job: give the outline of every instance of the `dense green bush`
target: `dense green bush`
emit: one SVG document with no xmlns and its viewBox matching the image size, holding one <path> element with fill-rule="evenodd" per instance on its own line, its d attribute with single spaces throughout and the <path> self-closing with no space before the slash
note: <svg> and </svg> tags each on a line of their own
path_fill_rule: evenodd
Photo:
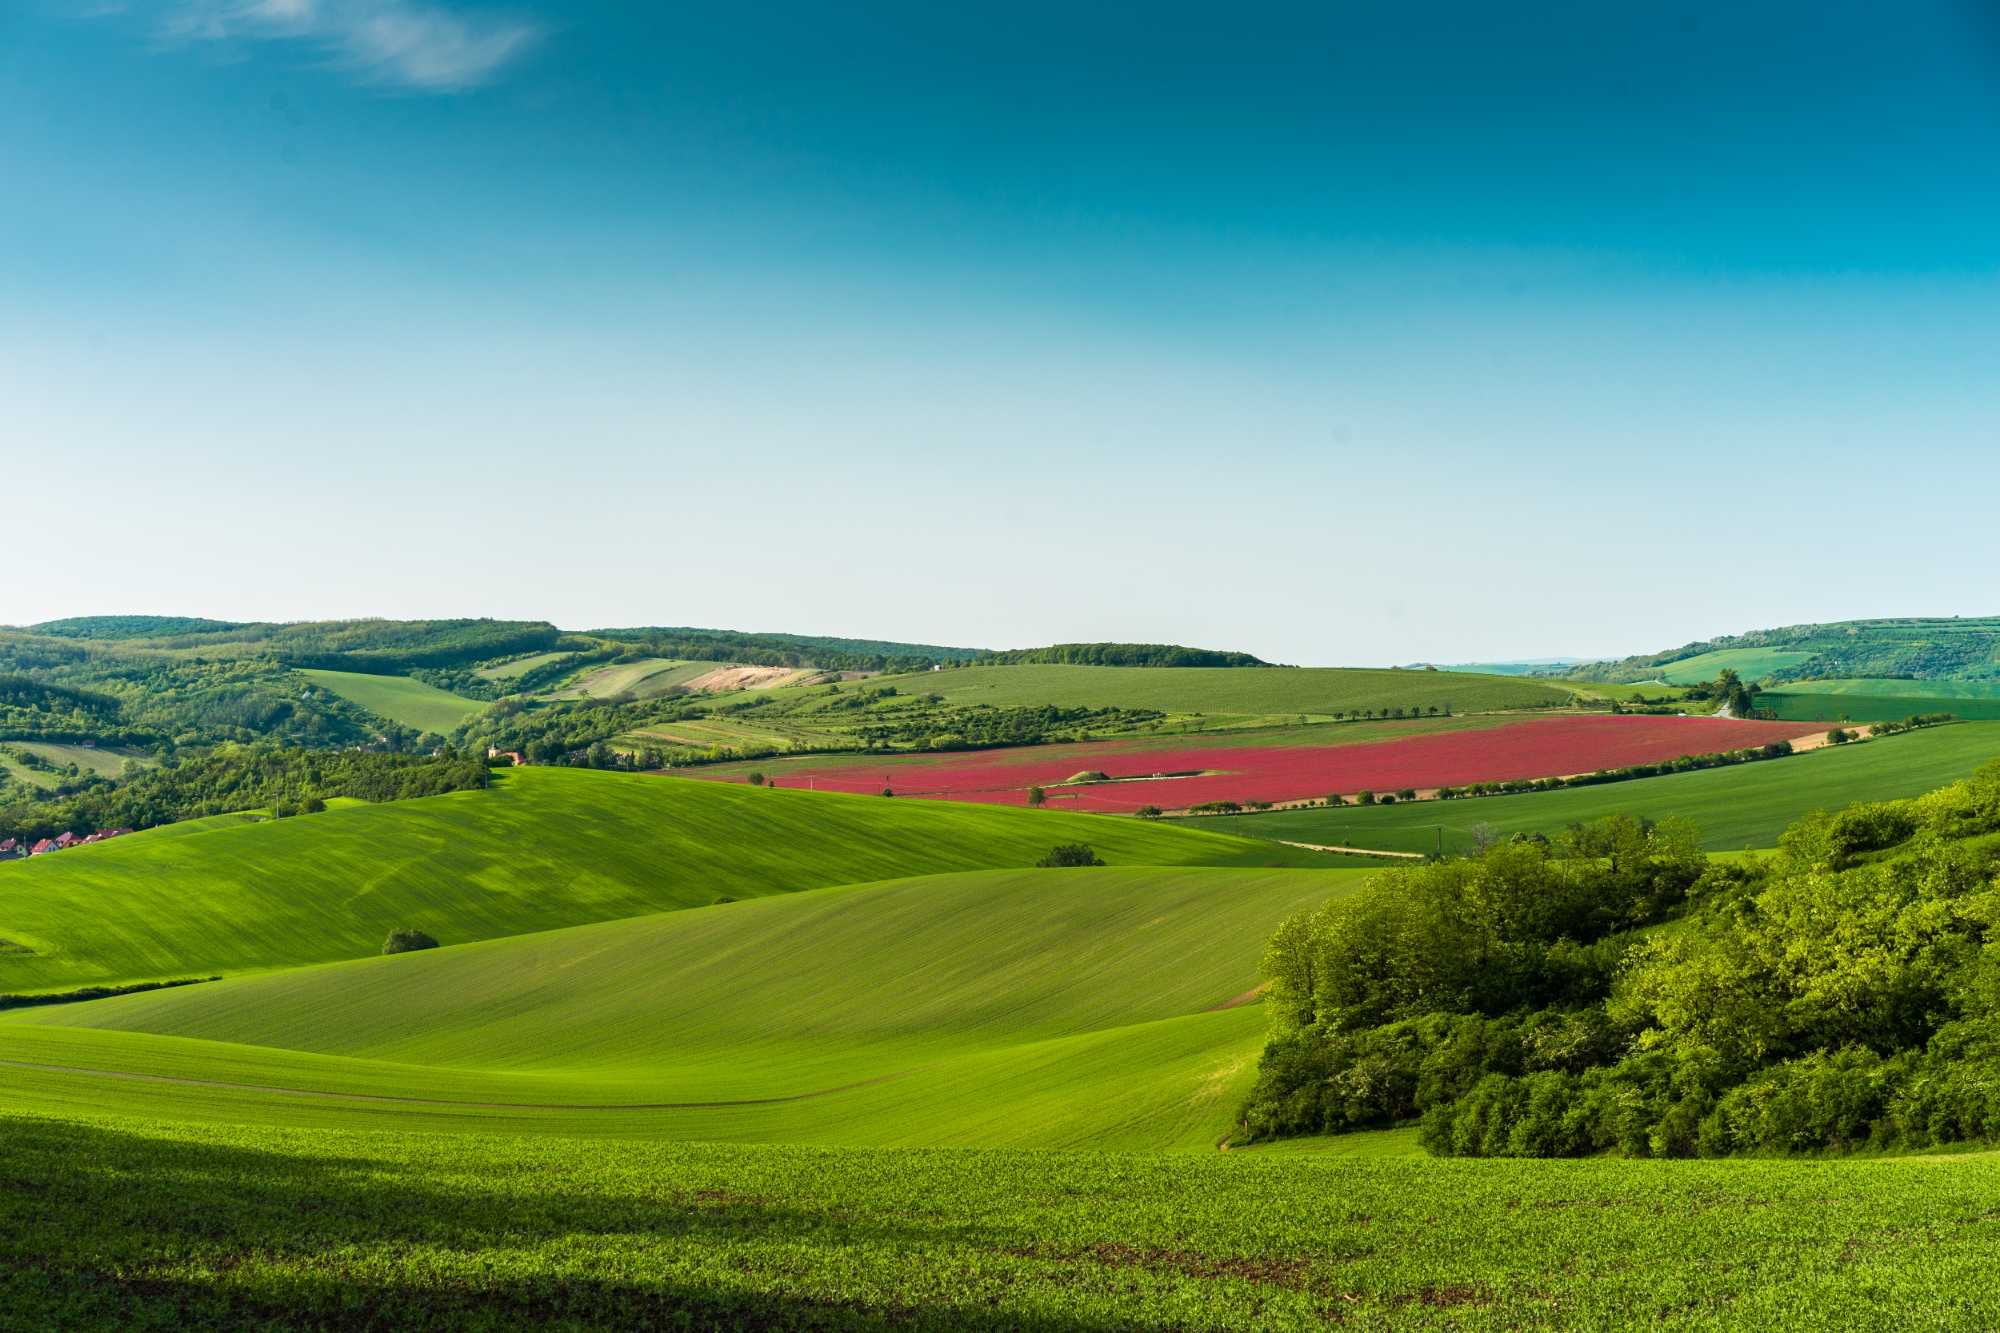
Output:
<svg viewBox="0 0 2000 1333">
<path fill-rule="evenodd" d="M 1088 844 L 1058 844 L 1049 853 L 1035 864 L 1040 868 L 1101 866 L 1106 864 Z"/>
<path fill-rule="evenodd" d="M 1275 1028 L 1243 1117 L 1249 1131 L 1267 1137 L 1416 1122 L 1432 1152 L 1478 1156 L 1665 1155 L 1825 1152 L 1983 1140 L 2000 1135 L 2000 890 L 1994 886 L 1995 854 L 1979 836 L 2000 830 L 2000 763 L 1969 780 L 1923 797 L 1810 816 L 1786 832 L 1779 857 L 1766 864 L 1708 865 L 1688 828 L 1619 819 L 1577 828 L 1550 842 L 1504 841 L 1476 856 L 1383 874 L 1355 894 L 1282 923 L 1264 961 Z"/>
<path fill-rule="evenodd" d="M 432 936 L 422 931 L 410 929 L 398 929 L 389 933 L 382 950 L 383 955 L 390 955 L 439 948 L 439 942 Z"/>
</svg>

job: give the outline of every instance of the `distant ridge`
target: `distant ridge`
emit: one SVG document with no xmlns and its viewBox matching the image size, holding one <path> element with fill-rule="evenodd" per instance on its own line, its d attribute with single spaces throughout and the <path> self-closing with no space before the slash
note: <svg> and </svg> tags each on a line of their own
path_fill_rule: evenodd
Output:
<svg viewBox="0 0 2000 1333">
<path fill-rule="evenodd" d="M 1432 669 L 1449 672 L 1521 676 L 1567 674 L 1567 669 L 1584 663 L 1590 659 L 1574 657 L 1552 657 L 1550 658 L 1489 662 L 1449 663 L 1413 663 L 1404 669 Z"/>
<path fill-rule="evenodd" d="M 1068 665 L 1185 667 L 1267 667 L 1273 665 L 1247 653 L 1193 648 L 1167 644 L 1096 643 L 1071 643 L 985 654 L 976 660 L 979 665 L 1061 664 Z"/>
<path fill-rule="evenodd" d="M 1851 678 L 1987 681 L 2000 680 L 2000 617 L 1907 617 L 1804 624 L 1751 631 L 1692 643 L 1658 653 L 1584 664 L 1562 672 L 1577 679 L 1612 682 L 1662 679 L 1679 684 L 1698 675 L 1710 679 L 1723 668 L 1734 670 L 1746 680 L 1787 681 Z"/>
</svg>

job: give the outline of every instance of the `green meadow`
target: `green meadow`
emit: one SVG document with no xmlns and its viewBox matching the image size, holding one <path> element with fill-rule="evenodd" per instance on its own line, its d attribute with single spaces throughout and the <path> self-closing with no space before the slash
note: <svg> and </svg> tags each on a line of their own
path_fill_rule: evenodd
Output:
<svg viewBox="0 0 2000 1333">
<path fill-rule="evenodd" d="M 611 698 L 622 694 L 642 699 L 662 695 L 685 683 L 715 671 L 719 664 L 711 661 L 685 661 L 674 659 L 648 658 L 633 662 L 622 662 L 588 671 L 576 677 L 558 693 L 559 697 Z"/>
<path fill-rule="evenodd" d="M 1792 649 L 1755 647 L 1722 649 L 1676 660 L 1659 668 L 1659 678 L 1671 684 L 1692 684 L 1715 679 L 1723 669 L 1734 670 L 1744 681 L 1755 681 L 1809 660 L 1814 656 L 1814 652 Z"/>
<path fill-rule="evenodd" d="M 1570 824 L 1622 813 L 1651 817 L 1683 816 L 1698 824 L 1708 849 L 1727 850 L 1773 846 L 1786 825 L 1811 810 L 1838 808 L 1854 802 L 1916 795 L 1966 776 L 2000 753 L 2000 724 L 1961 723 L 1890 736 L 1857 744 L 1825 748 L 1777 760 L 1557 791 L 1365 807 L 1319 808 L 1181 820 L 1184 825 L 1292 842 L 1410 852 L 1465 851 L 1474 846 L 1474 827 L 1484 824 L 1504 836 L 1519 832 L 1556 833 Z"/>
<path fill-rule="evenodd" d="M 1996 1156 L 1830 1161 L 1449 1161 L 1401 1157 L 840 1148 L 589 1140 L 150 1122 L 82 1108 L 63 1118 L 0 1118 L 0 1305 L 11 1328 L 155 1327 L 940 1329 L 1011 1330 L 1627 1327 L 1804 1330 L 1991 1327 L 2000 1321 Z"/>
<path fill-rule="evenodd" d="M 971 872 L 804 892 L 417 953 L 296 969 L 81 1004 L 21 1010 L 0 1018 L 0 1057 L 15 1062 L 13 1103 L 57 1108 L 89 1090 L 141 1112 L 297 1123 L 301 1114 L 344 1125 L 522 1127 L 573 1134 L 811 1142 L 1209 1148 L 1230 1129 L 1261 1044 L 1263 1015 L 1241 1000 L 1256 987 L 1263 940 L 1283 917 L 1348 889 L 1369 871 L 1113 868 Z M 117 1080 L 73 1072 L 81 1068 L 123 1071 Z"/>
<path fill-rule="evenodd" d="M 418 731 L 444 735 L 484 706 L 481 702 L 456 695 L 409 677 L 305 668 L 300 673 L 324 688 L 375 715 Z"/>
<path fill-rule="evenodd" d="M 0 864 L 0 936 L 29 951 L 0 954 L 0 994 L 272 968 L 358 957 L 377 951 L 389 929 L 416 928 L 456 943 L 708 904 L 720 896 L 748 897 L 929 872 L 1029 866 L 1058 841 L 1088 841 L 1113 864 L 1313 864 L 1310 854 L 1251 840 L 1078 815 L 785 790 L 558 768 L 503 770 L 489 789 L 166 836 L 151 832 L 32 861 Z"/>
<path fill-rule="evenodd" d="M 1803 809 L 1928 790 L 2000 752 L 2000 724 L 1963 723 L 1741 767 L 1544 794 L 1168 823 L 545 767 L 501 770 L 490 788 L 273 820 L 238 811 L 0 869 L 0 994 L 181 977 L 222 979 L 104 999 L 0 1010 L 0 1325 L 37 1330 L 105 1326 L 953 1328 L 1692 1327 L 1990 1326 L 2000 1312 L 1987 1272 L 2000 1256 L 2000 1159 L 1988 1153 L 1833 1161 L 1434 1160 L 1399 1130 L 1227 1151 L 1269 1034 L 1259 960 L 1276 923 L 1379 876 L 1282 840 L 1429 850 L 1438 821 L 1543 831 L 1615 811 L 1696 818 L 1712 847 L 1766 846 Z M 1032 863 L 1060 842 L 1087 842 L 1111 865 L 1043 870 Z M 446 947 L 382 957 L 383 935 L 400 926 L 431 931 Z"/>
</svg>

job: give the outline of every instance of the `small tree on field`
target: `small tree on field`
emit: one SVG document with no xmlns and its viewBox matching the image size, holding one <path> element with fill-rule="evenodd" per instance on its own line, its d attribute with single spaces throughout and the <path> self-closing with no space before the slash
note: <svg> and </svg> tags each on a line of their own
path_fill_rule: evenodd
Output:
<svg viewBox="0 0 2000 1333">
<path fill-rule="evenodd" d="M 1376 804 L 1376 794 L 1371 790 L 1365 790 L 1357 794 L 1356 803 L 1360 805 L 1367 806 Z"/>
<path fill-rule="evenodd" d="M 411 929 L 398 929 L 389 933 L 382 950 L 385 955 L 439 948 L 439 942 L 432 936 L 424 932 Z"/>
<path fill-rule="evenodd" d="M 753 786 L 762 786 L 765 782 L 765 775 L 760 771 L 753 771 L 747 775 L 746 781 Z"/>
<path fill-rule="evenodd" d="M 1163 813 L 1160 807 L 1151 804 L 1140 807 L 1136 812 L 1138 817 L 1146 819 L 1159 819 Z"/>
<path fill-rule="evenodd" d="M 885 786 L 881 794 L 884 797 L 893 797 L 895 794 L 891 787 Z"/>
<path fill-rule="evenodd" d="M 1414 789 L 1409 788 L 1405 788 L 1400 790 L 1396 793 L 1397 799 L 1404 801 L 1412 801 L 1416 799 L 1416 793 Z"/>
<path fill-rule="evenodd" d="M 1040 785 L 1029 787 L 1027 794 L 1027 804 L 1031 807 L 1041 808 L 1046 802 L 1046 792 Z"/>
<path fill-rule="evenodd" d="M 1053 848 L 1049 854 L 1036 863 L 1041 868 L 1100 866 L 1105 864 L 1088 844 L 1062 844 Z"/>
<path fill-rule="evenodd" d="M 1339 793 L 1335 793 L 1328 795 L 1325 799 L 1325 805 L 1329 807 L 1340 807 L 1346 804 L 1345 797 Z"/>
</svg>

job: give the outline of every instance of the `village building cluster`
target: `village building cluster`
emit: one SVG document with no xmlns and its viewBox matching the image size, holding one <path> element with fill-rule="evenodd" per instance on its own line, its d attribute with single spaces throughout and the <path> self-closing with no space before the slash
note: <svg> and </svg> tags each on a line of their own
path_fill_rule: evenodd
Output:
<svg viewBox="0 0 2000 1333">
<path fill-rule="evenodd" d="M 43 838 L 30 843 L 25 839 L 8 838 L 0 841 L 0 859 L 11 859 L 48 854 L 78 846 L 100 842 L 134 832 L 129 828 L 115 828 L 80 836 L 66 831 L 52 838 Z"/>
</svg>

